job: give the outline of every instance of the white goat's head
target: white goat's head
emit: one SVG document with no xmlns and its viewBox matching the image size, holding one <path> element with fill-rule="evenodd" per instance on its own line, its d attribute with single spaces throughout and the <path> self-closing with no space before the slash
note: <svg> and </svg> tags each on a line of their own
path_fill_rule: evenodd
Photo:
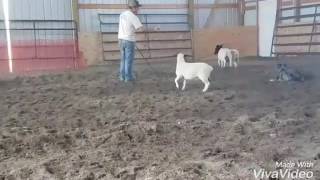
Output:
<svg viewBox="0 0 320 180">
<path fill-rule="evenodd" d="M 223 44 L 220 44 L 216 45 L 215 49 L 214 54 L 217 55 L 220 49 L 223 48 Z"/>
<path fill-rule="evenodd" d="M 182 53 L 178 53 L 177 56 L 177 61 L 185 61 L 184 58 L 184 54 Z"/>
</svg>

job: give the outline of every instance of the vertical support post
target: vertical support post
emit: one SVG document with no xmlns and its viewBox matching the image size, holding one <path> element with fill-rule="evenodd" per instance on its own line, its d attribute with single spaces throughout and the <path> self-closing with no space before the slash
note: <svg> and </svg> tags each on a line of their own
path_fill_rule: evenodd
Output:
<svg viewBox="0 0 320 180">
<path fill-rule="evenodd" d="M 190 33 L 192 53 L 192 57 L 194 57 L 195 53 L 194 52 L 194 42 L 193 38 L 194 24 L 194 0 L 188 0 L 188 21 Z"/>
<path fill-rule="evenodd" d="M 104 32 L 102 26 L 103 20 L 102 22 L 101 16 L 103 15 L 99 14 L 98 15 L 100 30 L 100 36 L 101 42 L 102 56 L 104 62 L 106 60 L 105 56 L 105 52 L 104 45 L 105 44 L 104 37 Z"/>
<path fill-rule="evenodd" d="M 259 36 L 260 30 L 259 25 L 260 27 L 259 22 L 259 0 L 256 0 L 256 17 L 257 31 L 257 56 L 260 56 L 260 45 L 259 47 L 260 40 Z"/>
<path fill-rule="evenodd" d="M 192 31 L 194 28 L 194 0 L 188 0 L 188 21 L 189 27 Z"/>
<path fill-rule="evenodd" d="M 298 17 L 295 18 L 295 22 L 300 22 L 301 9 L 299 8 L 297 8 L 301 6 L 301 0 L 295 0 L 294 3 L 294 7 L 297 7 L 295 10 L 294 15 Z"/>
<path fill-rule="evenodd" d="M 74 26 L 73 29 L 73 35 L 75 46 L 74 48 L 75 54 L 73 58 L 74 58 L 74 68 L 77 69 L 78 67 L 77 63 L 76 63 L 79 58 L 79 41 L 78 32 L 80 28 L 79 26 L 80 22 L 79 17 L 79 13 L 78 0 L 71 0 L 72 6 L 72 25 Z"/>
<path fill-rule="evenodd" d="M 73 27 L 74 31 L 73 29 L 75 36 L 75 50 L 76 52 L 74 58 L 74 65 L 75 69 L 78 69 L 79 68 L 79 64 L 77 63 L 80 58 L 79 42 L 78 30 L 78 26 L 76 21 L 72 21 L 74 22 L 74 29 Z"/>
<path fill-rule="evenodd" d="M 239 24 L 240 26 L 244 26 L 245 12 L 245 1 L 243 0 L 238 0 L 238 4 L 237 8 L 238 12 L 238 18 Z"/>
<path fill-rule="evenodd" d="M 72 20 L 74 20 L 79 27 L 80 20 L 79 22 L 79 13 L 78 0 L 72 0 Z"/>
<path fill-rule="evenodd" d="M 35 23 L 37 22 L 33 21 L 33 25 L 34 39 L 34 51 L 35 55 L 34 53 L 34 59 L 38 58 L 37 57 L 37 43 L 36 28 L 36 24 Z"/>
<path fill-rule="evenodd" d="M 150 47 L 150 41 L 149 32 L 150 34 L 148 20 L 148 15 L 146 15 L 148 14 L 144 15 L 146 21 L 146 25 L 147 33 L 146 31 L 147 40 L 147 44 L 149 56 L 149 59 L 153 58 L 152 57 Z M 142 58 L 144 58 L 143 56 Z"/>
<path fill-rule="evenodd" d="M 308 50 L 309 54 L 311 51 L 311 49 L 313 40 L 313 36 L 315 32 L 316 28 L 316 24 L 317 14 L 318 6 L 316 6 L 315 9 L 313 23 L 311 34 L 309 45 Z"/>
<path fill-rule="evenodd" d="M 279 0 L 277 1 L 277 5 L 276 14 L 275 20 L 273 32 L 271 47 L 270 56 L 272 56 L 272 55 L 277 53 L 274 50 L 274 42 L 276 39 L 276 35 L 278 34 L 278 30 L 279 20 L 281 16 L 282 12 L 280 7 L 279 6 Z M 280 13 L 280 17 L 279 15 Z"/>
</svg>

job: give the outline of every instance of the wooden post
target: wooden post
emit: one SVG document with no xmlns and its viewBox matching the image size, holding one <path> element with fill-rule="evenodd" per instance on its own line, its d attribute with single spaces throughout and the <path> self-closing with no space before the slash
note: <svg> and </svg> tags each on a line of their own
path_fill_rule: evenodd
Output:
<svg viewBox="0 0 320 180">
<path fill-rule="evenodd" d="M 295 0 L 294 3 L 295 8 L 296 7 L 300 7 L 301 5 L 301 0 Z M 294 14 L 296 16 L 300 16 L 301 12 L 301 9 L 300 8 L 296 8 Z M 300 17 L 296 17 L 298 18 L 295 18 L 295 22 L 300 22 Z"/>
<path fill-rule="evenodd" d="M 259 52 L 260 48 L 259 43 L 260 42 L 259 35 L 259 0 L 256 0 L 256 17 L 257 31 L 257 56 L 260 56 Z"/>
<path fill-rule="evenodd" d="M 239 24 L 240 26 L 244 26 L 245 12 L 245 0 L 238 0 L 238 6 L 237 8 L 238 12 Z"/>
<path fill-rule="evenodd" d="M 193 30 L 194 28 L 194 0 L 188 0 L 188 20 L 190 29 Z"/>
<path fill-rule="evenodd" d="M 78 29 L 79 27 L 79 22 L 80 24 L 79 17 L 79 11 L 78 4 L 78 0 L 72 0 L 72 14 L 73 20 L 77 23 Z"/>
<path fill-rule="evenodd" d="M 194 30 L 193 32 L 194 28 L 194 0 L 188 0 L 188 19 L 190 32 L 191 38 L 191 45 L 192 51 L 193 61 L 194 59 L 195 54 L 194 51 L 194 37 L 193 39 L 194 35 L 193 36 Z"/>
</svg>

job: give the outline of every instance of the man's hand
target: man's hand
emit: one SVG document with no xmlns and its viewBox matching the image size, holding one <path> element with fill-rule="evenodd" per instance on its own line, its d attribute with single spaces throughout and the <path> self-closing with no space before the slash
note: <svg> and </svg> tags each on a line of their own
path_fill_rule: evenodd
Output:
<svg viewBox="0 0 320 180">
<path fill-rule="evenodd" d="M 147 27 L 142 27 L 137 29 L 138 32 L 147 32 L 160 31 L 160 27 L 158 26 L 154 27 L 150 27 L 146 28 Z"/>
</svg>

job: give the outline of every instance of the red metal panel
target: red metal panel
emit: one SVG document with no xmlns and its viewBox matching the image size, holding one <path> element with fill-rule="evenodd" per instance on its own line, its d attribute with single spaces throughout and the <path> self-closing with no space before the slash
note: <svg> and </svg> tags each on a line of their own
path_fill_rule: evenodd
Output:
<svg viewBox="0 0 320 180">
<path fill-rule="evenodd" d="M 63 41 L 47 41 L 44 43 L 42 43 L 35 48 L 33 42 L 26 42 L 12 43 L 13 65 L 13 69 L 14 73 L 20 73 L 36 71 L 55 71 L 75 69 L 83 68 L 86 66 L 83 60 L 77 53 L 77 46 L 75 42 L 71 40 L 67 40 Z M 8 73 L 9 71 L 8 58 L 7 53 L 7 49 L 3 44 L 0 48 L 0 73 Z"/>
<path fill-rule="evenodd" d="M 7 57 L 8 59 L 7 47 L 5 43 L 6 42 L 0 42 L 0 73 L 8 73 L 9 71 L 9 66 L 8 61 Z"/>
<path fill-rule="evenodd" d="M 37 71 L 59 71 L 64 70 L 77 69 L 87 67 L 83 59 L 79 54 L 78 45 L 77 28 L 55 29 L 49 29 L 50 31 L 55 32 L 65 32 L 67 38 L 57 40 L 49 36 L 45 36 L 39 37 L 35 34 L 44 30 L 36 27 L 36 23 L 40 23 L 37 21 L 31 21 L 19 20 L 11 23 L 19 23 L 23 22 L 33 24 L 34 37 L 27 37 L 28 40 L 24 39 L 24 33 L 31 30 L 28 28 L 14 29 L 14 33 L 12 39 L 13 72 L 17 74 L 30 73 Z M 6 42 L 0 42 L 0 73 L 9 73 L 8 56 Z M 72 25 L 73 21 L 66 21 Z M 56 23 L 60 21 L 58 21 L 52 21 Z M 42 23 L 47 21 L 41 21 Z M 67 23 L 65 21 L 61 23 Z"/>
</svg>

